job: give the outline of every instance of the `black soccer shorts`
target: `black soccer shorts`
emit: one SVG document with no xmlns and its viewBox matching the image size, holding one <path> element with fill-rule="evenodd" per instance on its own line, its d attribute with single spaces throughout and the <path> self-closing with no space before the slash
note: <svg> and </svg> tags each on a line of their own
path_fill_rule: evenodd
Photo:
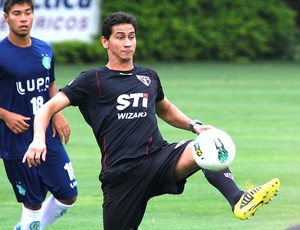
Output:
<svg viewBox="0 0 300 230">
<path fill-rule="evenodd" d="M 144 156 L 137 159 L 129 160 L 120 164 L 112 169 L 107 170 L 101 177 L 102 189 L 104 195 L 103 206 L 104 230 L 122 230 L 137 229 L 143 218 L 148 200 L 152 197 L 164 194 L 182 194 L 186 180 L 176 181 L 175 174 L 175 167 L 179 157 L 190 141 L 183 142 L 166 145 L 161 151 Z"/>
</svg>

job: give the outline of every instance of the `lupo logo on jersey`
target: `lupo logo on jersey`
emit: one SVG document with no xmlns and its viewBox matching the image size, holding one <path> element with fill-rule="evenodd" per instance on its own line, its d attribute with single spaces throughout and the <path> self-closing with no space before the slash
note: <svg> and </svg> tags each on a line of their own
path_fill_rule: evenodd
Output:
<svg viewBox="0 0 300 230">
<path fill-rule="evenodd" d="M 133 94 L 123 94 L 118 97 L 117 100 L 118 105 L 116 106 L 117 110 L 122 111 L 127 108 L 131 106 L 131 107 L 136 108 L 141 106 L 145 108 L 149 107 L 148 106 L 148 99 L 149 95 L 146 93 L 135 93 Z M 125 113 L 118 113 L 118 119 L 134 119 L 138 118 L 145 117 L 147 116 L 147 112 L 129 112 Z"/>
<path fill-rule="evenodd" d="M 21 81 L 17 82 L 16 81 L 16 86 L 17 90 L 20 95 L 24 95 L 26 92 L 33 92 L 34 90 L 38 90 L 39 92 L 44 91 L 45 91 L 49 88 L 50 82 L 50 78 L 48 77 L 44 78 L 46 79 L 42 78 L 27 80 L 27 81 L 22 83 Z"/>
</svg>

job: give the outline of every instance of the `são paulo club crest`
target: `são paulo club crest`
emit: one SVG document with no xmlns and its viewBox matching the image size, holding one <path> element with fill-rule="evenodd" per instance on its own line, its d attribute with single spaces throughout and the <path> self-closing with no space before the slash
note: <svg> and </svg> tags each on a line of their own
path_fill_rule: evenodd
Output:
<svg viewBox="0 0 300 230">
<path fill-rule="evenodd" d="M 136 76 L 141 82 L 147 86 L 149 86 L 151 82 L 150 77 L 141 75 L 136 75 Z"/>
</svg>

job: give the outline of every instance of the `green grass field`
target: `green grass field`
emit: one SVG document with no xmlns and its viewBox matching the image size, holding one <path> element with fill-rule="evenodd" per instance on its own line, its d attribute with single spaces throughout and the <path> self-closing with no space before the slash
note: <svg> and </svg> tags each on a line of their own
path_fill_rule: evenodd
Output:
<svg viewBox="0 0 300 230">
<path fill-rule="evenodd" d="M 300 70 L 300 64 L 274 62 L 252 64 L 208 63 L 153 64 L 149 65 L 157 70 L 161 78 L 166 96 L 178 107 L 192 118 L 196 118 L 228 132 L 234 140 L 237 148 L 237 154 L 235 160 L 230 167 L 240 188 L 246 189 L 245 182 L 249 180 L 255 185 L 262 184 L 274 177 L 278 177 L 281 181 L 281 189 L 274 201 L 260 209 L 252 219 L 247 221 L 240 221 L 234 217 L 228 204 L 218 191 L 208 184 L 200 172 L 189 178 L 184 192 L 181 196 L 166 195 L 151 199 L 139 230 L 212 230 L 227 229 L 233 230 L 248 229 L 263 230 L 267 229 L 282 230 L 300 223 Z M 72 160 L 78 184 L 79 196 L 75 206 L 63 218 L 47 229 L 56 230 L 69 230 L 73 229 L 86 230 L 102 229 L 102 195 L 98 178 L 100 167 L 100 153 L 91 130 L 85 123 L 77 108 L 70 107 L 63 111 L 72 129 L 71 140 L 66 147 Z M 9 230 L 20 220 L 21 206 L 17 204 L 10 185 L 6 177 L 2 164 L 0 164 L 0 230 Z M 57 86 L 62 87 L 81 71 L 97 65 L 83 66 L 56 66 Z M 192 133 L 182 130 L 178 130 L 160 122 L 161 131 L 165 139 L 171 142 L 195 137 Z"/>
</svg>

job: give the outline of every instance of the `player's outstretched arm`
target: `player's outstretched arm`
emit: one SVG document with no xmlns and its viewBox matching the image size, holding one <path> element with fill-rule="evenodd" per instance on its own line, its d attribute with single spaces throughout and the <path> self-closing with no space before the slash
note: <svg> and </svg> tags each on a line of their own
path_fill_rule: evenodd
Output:
<svg viewBox="0 0 300 230">
<path fill-rule="evenodd" d="M 173 104 L 166 98 L 164 98 L 164 99 L 156 104 L 156 112 L 159 117 L 166 122 L 173 126 L 177 128 L 188 130 L 190 130 L 190 125 L 192 121 L 188 116 L 187 116 Z M 210 125 L 195 125 L 194 127 L 194 131 L 198 134 L 203 131 L 207 129 L 214 128 Z"/>
<path fill-rule="evenodd" d="M 46 152 L 45 133 L 47 128 L 49 124 L 50 119 L 53 115 L 69 105 L 71 103 L 67 97 L 63 92 L 59 92 L 39 109 L 35 116 L 34 123 L 34 137 L 32 142 L 29 146 L 23 158 L 23 163 L 27 162 L 28 166 L 30 167 L 39 165 L 41 162 L 41 160 L 46 161 Z"/>
<path fill-rule="evenodd" d="M 59 136 L 62 144 L 64 141 L 66 145 L 67 144 L 69 140 L 71 132 L 71 130 L 67 121 L 63 115 L 62 111 L 58 112 L 52 117 L 52 126 L 53 138 L 57 133 Z M 58 92 L 57 89 L 55 82 L 52 82 L 50 85 L 50 98 L 54 97 L 57 93 Z"/>
<path fill-rule="evenodd" d="M 176 128 L 187 129 L 189 128 L 189 125 L 192 120 L 188 117 L 182 112 L 165 97 L 164 99 L 156 103 L 156 112 L 159 117 L 163 120 Z"/>
</svg>

